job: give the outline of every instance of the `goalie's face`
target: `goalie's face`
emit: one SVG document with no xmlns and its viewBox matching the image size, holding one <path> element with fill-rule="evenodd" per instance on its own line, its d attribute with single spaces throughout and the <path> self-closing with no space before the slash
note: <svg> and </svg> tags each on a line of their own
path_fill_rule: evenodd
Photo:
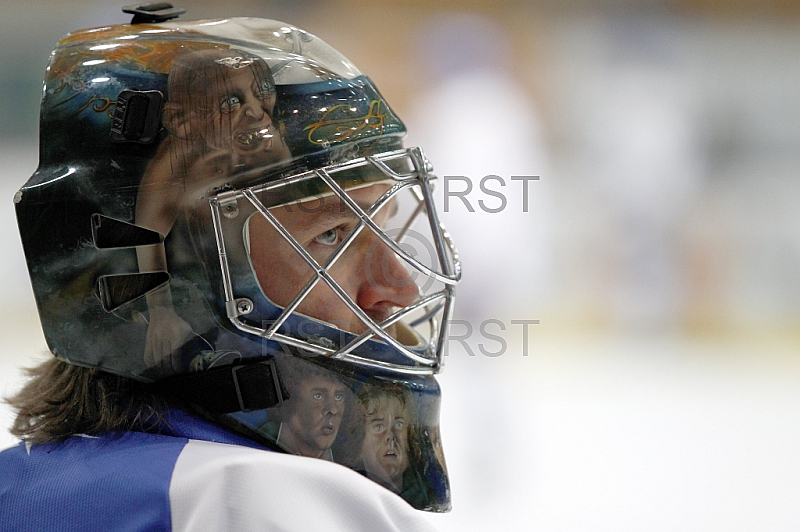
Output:
<svg viewBox="0 0 800 532">
<path fill-rule="evenodd" d="M 365 230 L 360 232 L 331 267 L 327 271 L 346 294 L 371 318 L 379 324 L 399 308 L 405 307 L 420 299 L 420 290 L 403 261 L 371 231 Z M 313 269 L 275 228 L 262 216 L 254 216 L 249 223 L 250 254 L 254 271 L 264 292 L 273 302 L 282 307 L 289 305 L 308 282 L 316 276 Z M 320 264 L 324 264 L 357 225 L 360 219 L 335 194 L 271 209 L 272 214 L 305 250 Z M 299 313 L 327 322 L 343 330 L 358 334 L 368 330 L 367 326 L 354 314 L 327 283 L 317 283 L 297 307 Z M 376 184 L 349 192 L 349 197 L 366 212 L 389 188 L 388 184 Z M 390 202 L 373 216 L 375 223 L 383 227 L 397 208 Z M 397 338 L 396 327 L 392 325 L 384 329 L 393 337 Z"/>
</svg>

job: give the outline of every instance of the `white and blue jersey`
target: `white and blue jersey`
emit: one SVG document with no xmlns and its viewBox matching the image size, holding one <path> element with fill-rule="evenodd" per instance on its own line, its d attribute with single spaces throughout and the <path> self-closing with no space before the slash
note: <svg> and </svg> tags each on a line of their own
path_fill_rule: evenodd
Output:
<svg viewBox="0 0 800 532">
<path fill-rule="evenodd" d="M 171 435 L 136 432 L 111 433 L 100 436 L 77 435 L 59 443 L 28 445 L 22 443 L 0 453 L 0 531 L 56 530 L 97 531 L 227 530 L 356 532 L 433 530 L 421 514 L 396 495 L 345 467 L 321 460 L 268 451 L 253 442 L 196 417 L 174 411 L 170 414 Z"/>
</svg>

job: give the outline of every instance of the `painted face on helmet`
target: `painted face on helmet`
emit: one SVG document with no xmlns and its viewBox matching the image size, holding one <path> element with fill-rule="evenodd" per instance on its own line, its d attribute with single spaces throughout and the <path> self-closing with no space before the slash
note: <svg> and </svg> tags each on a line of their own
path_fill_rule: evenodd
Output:
<svg viewBox="0 0 800 532">
<path fill-rule="evenodd" d="M 396 491 L 403 491 L 403 475 L 409 465 L 409 447 L 408 434 L 410 419 L 401 396 L 388 394 L 376 394 L 362 398 L 362 407 L 364 418 L 364 438 L 361 451 L 365 471 L 368 477 Z"/>
<path fill-rule="evenodd" d="M 301 381 L 291 393 L 291 414 L 281 423 L 277 443 L 291 452 L 306 456 L 321 458 L 326 455 L 336 439 L 346 407 L 345 398 L 349 391 L 342 383 L 330 377 L 315 375 Z"/>
<path fill-rule="evenodd" d="M 184 140 L 183 145 L 193 156 L 201 159 L 230 157 L 229 172 L 258 164 L 269 164 L 288 158 L 290 154 L 275 117 L 276 89 L 270 68 L 263 60 L 235 50 L 210 49 L 189 53 L 174 62 L 169 74 L 170 100 L 165 107 L 165 123 L 175 136 Z"/>
<path fill-rule="evenodd" d="M 277 149 L 282 143 L 272 116 L 275 98 L 275 89 L 270 80 L 256 75 L 257 71 L 248 67 L 231 68 L 226 78 L 216 78 L 207 89 L 209 98 L 218 103 L 206 112 L 210 113 L 204 119 L 206 126 L 204 135 L 208 145 L 221 150 L 230 149 L 242 155 L 246 155 L 256 152 L 274 153 L 276 158 L 281 157 Z"/>
</svg>

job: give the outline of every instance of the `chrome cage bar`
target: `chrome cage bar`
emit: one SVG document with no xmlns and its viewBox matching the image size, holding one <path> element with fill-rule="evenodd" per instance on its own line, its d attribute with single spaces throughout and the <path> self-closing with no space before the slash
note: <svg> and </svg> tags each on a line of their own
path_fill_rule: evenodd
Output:
<svg viewBox="0 0 800 532">
<path fill-rule="evenodd" d="M 438 373 L 443 365 L 443 351 L 453 307 L 454 288 L 461 278 L 460 258 L 450 236 L 439 220 L 433 204 L 431 167 L 420 148 L 411 148 L 357 159 L 245 189 L 225 191 L 209 199 L 220 264 L 226 312 L 233 325 L 239 330 L 321 355 L 344 360 L 363 366 L 390 370 L 405 374 L 428 375 Z M 275 321 L 267 328 L 256 327 L 241 320 L 240 316 L 247 313 L 238 308 L 231 277 L 221 217 L 221 203 L 245 198 L 270 223 L 313 270 L 314 275 Z M 369 229 L 393 252 L 417 271 L 442 283 L 443 289 L 428 295 L 399 310 L 378 324 L 364 312 L 327 271 L 336 262 L 364 228 Z M 258 199 L 257 194 L 318 177 L 329 186 L 332 192 L 352 210 L 360 220 L 321 266 Z M 339 349 L 334 349 L 277 332 L 320 280 L 327 284 L 368 329 Z M 418 204 L 405 226 L 400 231 L 399 241 L 422 210 L 426 209 L 441 273 L 435 271 L 420 262 L 403 249 L 371 219 L 395 195 L 410 186 Z M 364 211 L 330 175 L 337 173 L 370 164 L 396 183 L 373 204 L 368 211 Z M 420 308 L 426 308 L 425 316 L 414 321 L 414 325 L 428 321 L 430 328 L 429 346 L 432 356 L 423 356 L 409 349 L 383 330 Z M 404 365 L 359 356 L 352 351 L 367 341 L 376 337 L 394 348 L 415 365 Z M 408 157 L 415 170 L 407 173 L 394 172 L 386 162 Z M 441 309 L 441 322 L 436 318 Z"/>
</svg>

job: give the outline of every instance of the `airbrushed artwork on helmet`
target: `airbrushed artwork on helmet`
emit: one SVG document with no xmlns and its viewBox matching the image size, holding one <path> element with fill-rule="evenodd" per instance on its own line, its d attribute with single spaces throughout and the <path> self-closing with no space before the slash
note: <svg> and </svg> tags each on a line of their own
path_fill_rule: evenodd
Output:
<svg viewBox="0 0 800 532">
<path fill-rule="evenodd" d="M 353 116 L 355 109 L 349 104 L 339 104 L 327 109 L 319 121 L 305 127 L 303 131 L 308 131 L 308 139 L 311 143 L 321 145 L 329 145 L 333 143 L 342 142 L 359 137 L 361 131 L 366 128 L 367 132 L 377 129 L 382 131 L 385 125 L 384 120 L 386 116 L 382 109 L 382 101 L 376 99 L 369 102 L 367 114 Z"/>
<path fill-rule="evenodd" d="M 229 181 L 234 173 L 243 169 L 280 163 L 291 158 L 281 127 L 275 118 L 276 88 L 270 69 L 263 59 L 239 51 L 212 48 L 192 52 L 178 57 L 171 65 L 168 77 L 168 100 L 163 104 L 162 122 L 168 133 L 147 168 L 142 179 L 136 204 L 135 224 L 166 236 L 172 228 L 179 213 L 187 207 L 186 203 Z M 146 295 L 149 317 L 144 357 L 148 366 L 170 366 L 170 357 L 194 331 L 175 311 L 170 290 L 167 286 Z M 140 272 L 169 271 L 163 244 L 139 247 L 137 253 Z"/>
<path fill-rule="evenodd" d="M 433 375 L 439 371 L 460 268 L 457 253 L 436 214 L 432 193 L 432 167 L 419 148 L 402 148 L 405 127 L 370 80 L 341 55 L 314 36 L 278 22 L 247 19 L 112 27 L 69 34 L 58 46 L 48 68 L 42 105 L 40 167 L 15 198 L 22 239 L 46 338 L 52 352 L 63 360 L 144 381 L 254 440 L 292 453 L 340 462 L 399 494 L 416 507 L 436 511 L 449 509 L 449 488 L 438 431 L 439 387 Z"/>
<path fill-rule="evenodd" d="M 403 497 L 415 507 L 433 509 L 430 501 L 443 501 L 448 489 L 442 478 L 446 471 L 439 439 L 436 406 L 430 397 L 410 393 L 403 385 L 363 383 L 292 358 L 286 358 L 279 361 L 281 378 L 290 398 L 277 406 L 265 411 L 234 415 L 237 420 L 274 441 L 283 449 L 295 454 L 328 460 L 348 466 Z"/>
</svg>

